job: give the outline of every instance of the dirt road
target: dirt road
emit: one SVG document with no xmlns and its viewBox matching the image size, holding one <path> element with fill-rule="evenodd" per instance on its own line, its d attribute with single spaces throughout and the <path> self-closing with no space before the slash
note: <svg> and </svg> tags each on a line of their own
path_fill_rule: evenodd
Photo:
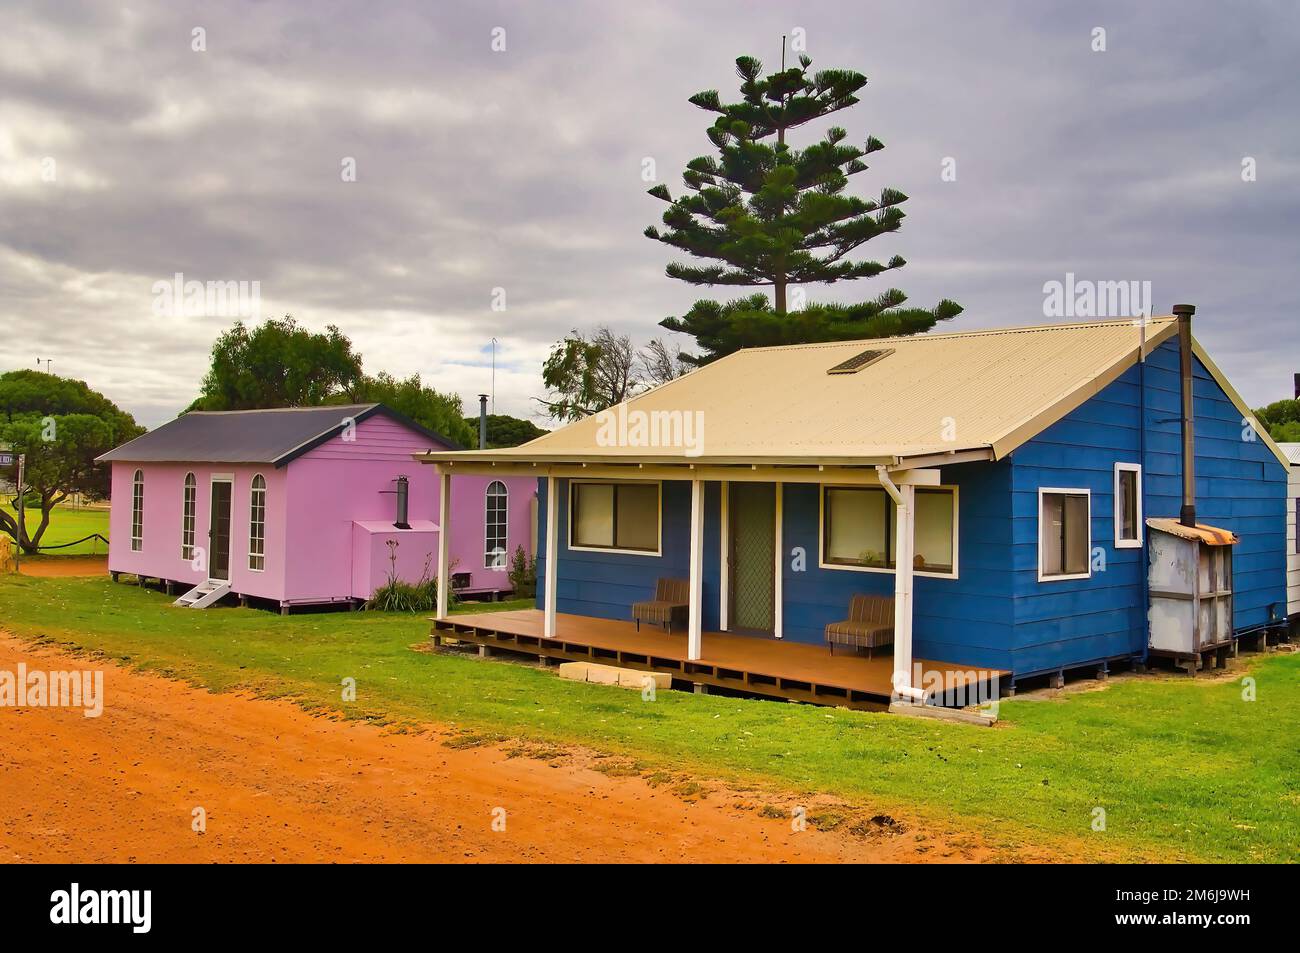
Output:
<svg viewBox="0 0 1300 953">
<path fill-rule="evenodd" d="M 34 558 L 29 557 L 21 559 L 19 572 L 23 575 L 50 578 L 55 577 L 102 576 L 108 575 L 107 556 L 62 556 L 60 557 Z"/>
<path fill-rule="evenodd" d="M 784 862 L 984 860 L 991 854 L 973 835 L 940 834 L 908 819 L 842 822 L 832 830 L 792 831 L 789 811 L 796 799 L 732 791 L 705 780 L 702 800 L 695 782 L 620 774 L 617 763 L 582 751 L 503 746 L 448 747 L 452 733 L 400 734 L 308 714 L 290 703 L 210 693 L 175 681 L 105 665 L 103 716 L 86 719 L 80 710 L 0 707 L 0 862 L 392 862 L 415 861 L 486 862 Z M 93 664 L 0 633 L 0 671 L 84 669 Z M 206 832 L 192 830 L 195 807 L 206 812 Z"/>
</svg>

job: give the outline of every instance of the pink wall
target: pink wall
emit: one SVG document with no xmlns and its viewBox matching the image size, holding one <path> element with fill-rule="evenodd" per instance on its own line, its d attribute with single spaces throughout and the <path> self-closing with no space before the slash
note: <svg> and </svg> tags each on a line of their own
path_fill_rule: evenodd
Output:
<svg viewBox="0 0 1300 953">
<path fill-rule="evenodd" d="M 380 491 L 393 489 L 395 477 L 404 473 L 409 479 L 408 518 L 443 522 L 438 511 L 436 476 L 432 467 L 415 462 L 410 454 L 428 449 L 428 441 L 387 418 L 376 416 L 361 422 L 350 445 L 337 438 L 289 463 L 288 501 L 291 551 L 317 553 L 352 551 L 352 520 L 392 520 L 395 510 L 394 496 Z M 508 588 L 508 573 L 485 568 L 486 515 L 485 504 L 489 477 L 454 477 L 449 552 L 455 572 L 472 572 L 471 587 Z M 321 601 L 350 590 L 351 566 L 347 560 L 290 560 L 286 570 L 286 589 L 289 601 Z M 507 481 L 508 549 L 522 544 L 526 552 L 532 553 L 532 501 L 536 494 L 536 479 L 512 478 Z"/>
<path fill-rule="evenodd" d="M 408 519 L 410 529 L 396 529 L 391 520 L 373 521 L 356 521 L 352 525 L 351 595 L 359 599 L 368 599 L 393 576 L 404 581 L 415 583 L 425 579 L 436 579 L 437 569 L 438 530 L 431 520 Z M 389 542 L 396 544 L 390 551 Z"/>
<path fill-rule="evenodd" d="M 353 520 L 394 520 L 395 496 L 385 491 L 395 490 L 395 478 L 405 473 L 410 479 L 408 516 L 428 519 L 435 508 L 432 478 L 421 479 L 423 467 L 411 458 L 411 453 L 428 448 L 428 440 L 386 417 L 375 416 L 358 423 L 353 441 L 336 438 L 288 463 L 287 495 L 289 559 L 285 568 L 287 600 L 291 602 L 317 602 L 350 597 Z"/>
<path fill-rule="evenodd" d="M 268 465 L 113 463 L 109 570 L 196 584 L 207 576 L 181 558 L 182 489 L 185 473 L 194 472 L 198 481 L 195 545 L 207 546 L 211 475 L 233 474 L 230 572 L 233 592 L 288 603 L 328 602 L 353 598 L 354 521 L 393 521 L 395 513 L 394 480 L 400 474 L 409 476 L 409 520 L 431 520 L 441 526 L 434 469 L 413 460 L 411 454 L 431 448 L 427 438 L 384 416 L 378 414 L 357 424 L 354 441 L 336 437 L 278 469 Z M 490 479 L 485 477 L 453 478 L 450 555 L 456 572 L 471 572 L 473 588 L 508 588 L 508 574 L 485 568 L 485 495 Z M 532 517 L 537 481 L 530 478 L 503 479 L 508 491 L 508 550 L 520 545 L 532 553 Z M 267 480 L 265 571 L 247 569 L 250 480 L 258 472 Z M 130 551 L 132 476 L 137 467 L 145 472 L 143 551 Z M 388 574 L 385 562 L 379 580 Z"/>
<path fill-rule="evenodd" d="M 493 479 L 488 477 L 464 476 L 453 477 L 451 492 L 451 522 L 449 551 L 452 557 L 454 572 L 471 572 L 471 588 L 505 588 L 509 586 L 508 572 L 491 569 L 486 567 L 486 491 Z M 535 478 L 513 477 L 500 480 L 507 487 L 507 551 L 511 556 L 517 546 L 522 545 L 526 554 L 533 553 L 533 514 L 538 482 Z M 431 467 L 424 467 L 430 471 L 427 477 L 436 493 L 436 481 Z"/>
<path fill-rule="evenodd" d="M 206 568 L 197 570 L 181 556 L 184 478 L 189 472 L 196 476 L 195 545 L 206 550 L 209 545 L 211 483 L 214 475 L 232 477 L 230 576 L 233 592 L 274 600 L 284 599 L 285 471 L 266 465 L 143 463 L 113 462 L 112 469 L 109 570 L 196 584 L 207 578 Z M 259 473 L 266 479 L 265 570 L 257 571 L 248 569 L 248 533 L 252 478 Z M 144 475 L 142 545 L 139 552 L 131 551 L 132 480 L 138 468 Z"/>
</svg>

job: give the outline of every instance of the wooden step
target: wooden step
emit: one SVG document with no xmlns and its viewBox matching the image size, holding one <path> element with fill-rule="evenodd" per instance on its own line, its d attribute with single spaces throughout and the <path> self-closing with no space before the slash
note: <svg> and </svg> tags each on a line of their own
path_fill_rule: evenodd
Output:
<svg viewBox="0 0 1300 953">
<path fill-rule="evenodd" d="M 180 596 L 173 604 L 174 606 L 201 609 L 217 602 L 229 592 L 231 587 L 229 581 L 215 580 L 206 580 Z"/>
</svg>

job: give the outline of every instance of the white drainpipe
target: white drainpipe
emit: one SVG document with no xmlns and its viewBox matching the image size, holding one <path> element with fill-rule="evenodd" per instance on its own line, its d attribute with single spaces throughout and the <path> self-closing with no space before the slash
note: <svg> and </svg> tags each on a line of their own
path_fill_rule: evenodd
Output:
<svg viewBox="0 0 1300 953">
<path fill-rule="evenodd" d="M 895 696 L 903 700 L 924 704 L 926 693 L 912 684 L 912 664 L 913 575 L 915 488 L 911 485 L 897 486 L 885 466 L 876 466 L 881 485 L 896 504 L 898 535 L 895 575 L 895 622 L 893 687 Z"/>
</svg>

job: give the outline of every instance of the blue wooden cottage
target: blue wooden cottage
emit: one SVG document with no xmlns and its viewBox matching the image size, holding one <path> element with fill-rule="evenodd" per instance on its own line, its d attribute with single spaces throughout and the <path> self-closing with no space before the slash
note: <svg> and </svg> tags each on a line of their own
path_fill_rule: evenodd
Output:
<svg viewBox="0 0 1300 953">
<path fill-rule="evenodd" d="M 997 671 L 1017 678 L 1147 657 L 1151 536 L 1181 528 L 1231 547 L 1229 578 L 1217 583 L 1231 637 L 1278 624 L 1286 615 L 1285 518 L 1288 461 L 1190 332 L 1192 308 L 1181 306 L 1174 316 L 755 349 L 738 352 L 618 406 L 513 449 L 422 454 L 446 482 L 452 473 L 536 474 L 542 483 L 537 631 L 543 640 L 558 637 L 557 618 L 631 620 L 631 605 L 653 597 L 658 579 L 686 579 L 684 659 L 707 661 L 712 634 L 740 635 L 784 646 L 824 646 L 827 624 L 844 619 L 855 594 L 892 598 L 894 698 L 917 695 L 914 657 Z"/>
</svg>

